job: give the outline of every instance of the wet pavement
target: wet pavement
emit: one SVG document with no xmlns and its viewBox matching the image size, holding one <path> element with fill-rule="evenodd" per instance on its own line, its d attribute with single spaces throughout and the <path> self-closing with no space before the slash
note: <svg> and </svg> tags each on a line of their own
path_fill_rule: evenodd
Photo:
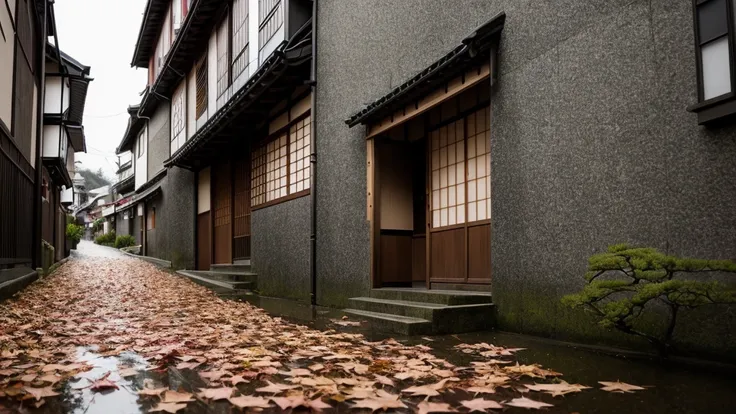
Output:
<svg viewBox="0 0 736 414">
<path fill-rule="evenodd" d="M 231 309 L 223 314 L 203 315 L 210 319 L 189 332 L 179 324 L 192 323 L 187 314 L 192 309 L 170 310 L 161 318 L 125 307 L 157 300 L 154 296 L 142 302 L 131 299 L 154 289 L 169 289 L 179 283 L 189 288 L 190 282 L 128 257 L 113 249 L 83 242 L 73 258 L 61 268 L 58 282 L 51 276 L 38 291 L 41 298 L 22 298 L 19 303 L 31 302 L 26 307 L 0 308 L 0 316 L 23 323 L 17 327 L 37 332 L 36 340 L 24 340 L 26 358 L 5 341 L 19 331 L 0 326 L 0 371 L 34 364 L 45 372 L 50 363 L 87 365 L 54 388 L 60 396 L 44 399 L 40 408 L 33 408 L 36 399 L 2 399 L 3 377 L 0 373 L 0 413 L 114 413 L 131 414 L 147 412 L 157 405 L 159 399 L 139 396 L 139 391 L 162 388 L 194 393 L 212 385 L 199 376 L 201 368 L 214 361 L 215 369 L 227 369 L 233 355 L 246 355 L 228 368 L 248 372 L 263 361 L 269 362 L 272 350 L 281 350 L 277 343 L 258 340 L 241 348 L 228 344 L 235 334 L 250 329 L 265 336 L 282 335 L 281 341 L 288 342 L 301 333 L 316 341 L 339 341 L 324 344 L 337 359 L 351 347 L 347 342 L 367 343 L 353 334 L 365 335 L 375 349 L 363 348 L 373 367 L 385 357 L 377 354 L 375 348 L 392 347 L 410 355 L 419 355 L 430 348 L 435 361 L 445 360 L 456 367 L 470 366 L 473 361 L 484 360 L 473 353 L 458 352 L 456 345 L 486 343 L 508 348 L 526 348 L 514 353 L 514 362 L 523 365 L 539 364 L 546 369 L 562 373 L 565 381 L 593 387 L 582 392 L 556 397 L 527 391 L 521 383 L 511 383 L 485 398 L 501 402 L 524 396 L 555 405 L 543 411 L 555 413 L 736 413 L 736 376 L 729 373 L 623 357 L 519 335 L 492 332 L 426 337 L 394 338 L 399 342 L 385 341 L 390 335 L 372 331 L 369 325 L 342 326 L 342 312 L 266 298 L 254 300 L 270 314 L 258 313 L 254 316 L 250 307 L 243 311 L 246 325 L 224 318 L 245 306 L 223 301 L 220 307 Z M 240 411 L 226 401 L 213 401 L 197 397 L 180 413 L 227 413 Z M 303 369 L 308 366 L 294 357 L 303 349 L 293 343 L 286 345 L 280 372 Z M 601 391 L 598 381 L 619 381 L 646 387 L 644 391 L 628 394 Z M 260 376 L 236 387 L 241 395 L 256 395 L 266 378 L 285 378 L 273 370 L 274 377 Z M 479 397 L 461 388 L 442 393 L 442 400 L 458 409 L 461 401 Z M 187 349 L 192 358 L 209 359 L 197 370 L 176 368 L 187 355 L 176 353 L 176 349 Z M 42 320 L 60 321 L 48 327 L 32 326 L 34 319 L 23 311 L 48 312 Z M 333 403 L 335 408 L 326 411 L 370 412 L 350 409 L 351 404 L 329 400 L 319 393 L 311 395 Z M 119 286 L 114 286 L 118 266 L 121 272 L 144 272 Z M 86 314 L 76 317 L 72 314 L 89 295 L 98 298 L 91 310 L 85 305 Z M 70 294 L 57 293 L 61 298 L 48 296 L 56 285 L 61 289 L 78 287 L 90 289 Z M 115 385 L 109 390 L 95 390 L 94 383 L 103 377 Z M 424 399 L 413 397 L 402 412 L 415 411 Z M 89 278 L 103 278 L 102 282 L 86 284 L 74 271 L 75 267 Z M 530 411 L 522 408 L 503 407 L 503 411 L 512 413 Z M 12 364 L 1 364 L 17 353 L 20 359 Z M 204 288 L 191 286 L 194 292 L 206 296 Z M 545 382 L 541 378 L 527 379 L 525 384 Z M 43 339 L 51 331 L 59 333 L 52 339 Z M 280 412 L 273 404 L 265 412 Z M 64 335 L 73 336 L 79 340 L 65 341 Z M 328 332 L 323 340 L 314 332 Z M 182 296 L 165 303 L 173 306 Z M 257 351 L 259 355 L 255 360 L 247 356 Z M 103 309 L 107 303 L 115 303 L 110 309 Z M 203 332 L 210 325 L 213 332 Z M 126 288 L 132 297 L 126 299 Z"/>
</svg>

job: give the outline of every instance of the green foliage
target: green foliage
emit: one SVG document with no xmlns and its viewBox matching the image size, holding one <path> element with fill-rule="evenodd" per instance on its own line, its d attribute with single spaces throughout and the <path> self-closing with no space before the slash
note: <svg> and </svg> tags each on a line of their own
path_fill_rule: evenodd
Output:
<svg viewBox="0 0 736 414">
<path fill-rule="evenodd" d="M 95 233 L 103 229 L 105 220 L 104 218 L 98 218 L 93 222 L 92 231 Z"/>
<path fill-rule="evenodd" d="M 68 223 L 66 229 L 66 237 L 73 241 L 77 243 L 82 239 L 84 232 L 84 227 L 73 223 Z"/>
<path fill-rule="evenodd" d="M 134 246 L 136 242 L 134 237 L 130 235 L 119 235 L 121 236 L 117 236 L 114 243 L 114 247 L 119 249 L 127 247 Z"/>
<path fill-rule="evenodd" d="M 664 357 L 669 351 L 679 308 L 694 308 L 706 305 L 736 303 L 736 290 L 718 282 L 686 279 L 682 277 L 712 273 L 736 273 L 736 263 L 724 260 L 708 260 L 676 257 L 664 254 L 652 248 L 632 247 L 626 244 L 617 244 L 608 248 L 607 252 L 594 255 L 589 258 L 588 270 L 584 277 L 587 283 L 581 292 L 563 297 L 562 302 L 566 306 L 588 309 L 598 316 L 600 325 L 606 328 L 614 328 L 626 333 L 643 337 L 653 344 Z M 669 310 L 666 332 L 645 332 L 637 329 L 636 322 L 645 311 L 651 311 L 651 305 L 656 302 L 662 304 Z"/>
<path fill-rule="evenodd" d="M 95 238 L 95 243 L 98 244 L 108 246 L 113 246 L 116 240 L 116 238 L 115 231 L 111 231 L 108 233 L 106 233 L 99 236 Z"/>
</svg>

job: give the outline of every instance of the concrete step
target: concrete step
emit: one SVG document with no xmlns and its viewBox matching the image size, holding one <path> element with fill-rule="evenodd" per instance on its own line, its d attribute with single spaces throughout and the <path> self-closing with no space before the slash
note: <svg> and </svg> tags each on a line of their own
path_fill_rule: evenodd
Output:
<svg viewBox="0 0 736 414">
<path fill-rule="evenodd" d="M 492 304 L 492 297 L 490 292 L 480 292 L 449 290 L 402 288 L 381 288 L 370 290 L 370 297 L 378 299 L 409 301 L 427 303 L 434 303 L 448 305 Z"/>
<path fill-rule="evenodd" d="M 251 264 L 250 263 L 246 264 L 214 264 L 210 266 L 210 271 L 222 273 L 222 272 L 229 273 L 247 273 L 251 271 Z"/>
<path fill-rule="evenodd" d="M 0 300 L 9 298 L 39 278 L 36 271 L 26 267 L 16 267 L 16 268 L 0 270 Z"/>
<path fill-rule="evenodd" d="M 459 305 L 448 305 L 435 303 L 382 299 L 367 297 L 349 298 L 349 306 L 353 309 L 423 319 L 431 322 L 433 333 L 455 333 L 468 332 L 487 329 L 493 326 L 494 305 L 490 303 Z"/>
<path fill-rule="evenodd" d="M 251 290 L 255 289 L 255 282 L 249 281 L 225 281 L 197 274 L 202 272 L 182 271 L 176 271 L 180 275 L 186 277 L 197 283 L 210 288 L 219 293 L 223 293 L 227 291 L 247 290 Z"/>
<path fill-rule="evenodd" d="M 397 333 L 404 335 L 420 335 L 432 333 L 432 323 L 425 319 L 402 316 L 356 309 L 345 309 L 344 312 L 355 316 L 359 319 L 364 320 L 369 322 L 371 328 L 377 331 Z"/>
<path fill-rule="evenodd" d="M 186 271 L 195 275 L 227 282 L 257 282 L 257 274 L 248 272 L 244 273 L 225 272 L 217 271 L 199 271 L 190 270 Z"/>
</svg>

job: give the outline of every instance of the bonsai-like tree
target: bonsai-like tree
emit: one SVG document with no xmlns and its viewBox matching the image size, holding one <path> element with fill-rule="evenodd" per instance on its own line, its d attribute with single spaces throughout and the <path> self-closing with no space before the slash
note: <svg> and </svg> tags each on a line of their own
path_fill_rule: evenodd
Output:
<svg viewBox="0 0 736 414">
<path fill-rule="evenodd" d="M 722 272 L 736 273 L 736 263 L 724 260 L 707 260 L 680 258 L 664 254 L 652 248 L 637 248 L 621 244 L 609 247 L 607 252 L 594 255 L 589 259 L 588 270 L 585 275 L 586 285 L 580 293 L 565 296 L 562 301 L 566 305 L 591 311 L 600 318 L 599 324 L 606 328 L 613 328 L 625 333 L 645 338 L 654 346 L 663 358 L 671 352 L 671 343 L 679 310 L 683 308 L 695 308 L 707 305 L 736 303 L 736 290 L 719 282 L 695 280 L 685 278 L 697 274 Z M 665 332 L 648 332 L 636 323 L 653 302 L 659 302 L 668 309 Z"/>
</svg>

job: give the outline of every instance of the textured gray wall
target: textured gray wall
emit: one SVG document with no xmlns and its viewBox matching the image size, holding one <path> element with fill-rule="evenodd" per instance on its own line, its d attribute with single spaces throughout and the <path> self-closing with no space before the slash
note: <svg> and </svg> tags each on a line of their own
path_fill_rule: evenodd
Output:
<svg viewBox="0 0 736 414">
<path fill-rule="evenodd" d="M 116 235 L 130 235 L 130 219 L 126 220 L 125 221 L 124 216 L 127 212 L 122 213 L 118 213 L 115 215 Z"/>
<path fill-rule="evenodd" d="M 168 170 L 167 175 L 162 179 L 161 192 L 159 196 L 153 198 L 148 204 L 153 203 L 156 207 L 156 223 L 155 236 L 150 240 L 149 255 L 158 258 L 170 261 L 175 269 L 194 269 L 195 248 L 194 229 L 195 218 L 194 214 L 195 208 L 194 191 L 195 187 L 194 174 L 190 171 L 175 167 Z"/>
<path fill-rule="evenodd" d="M 265 296 L 272 296 L 306 301 L 310 301 L 310 205 L 311 195 L 258 210 L 253 212 L 252 221 L 252 262 L 254 270 L 258 273 L 258 290 Z"/>
<path fill-rule="evenodd" d="M 342 121 L 366 104 L 383 95 L 455 47 L 472 30 L 503 10 L 507 16 L 502 40 L 499 85 L 492 98 L 492 165 L 493 193 L 492 256 L 493 290 L 501 328 L 567 339 L 629 344 L 631 339 L 594 328 L 580 312 L 561 308 L 559 297 L 582 288 L 587 257 L 613 243 L 626 242 L 649 245 L 677 255 L 736 259 L 736 132 L 734 128 L 705 129 L 697 126 L 696 116 L 684 109 L 697 101 L 691 0 L 556 0 L 413 0 L 401 1 L 324 0 L 319 3 L 317 123 L 318 175 L 318 259 L 320 304 L 343 306 L 347 297 L 365 294 L 369 286 L 368 227 L 365 208 L 365 144 L 363 127 L 348 129 Z M 685 348 L 724 355 L 736 352 L 736 317 L 718 310 L 718 319 L 686 312 L 675 334 Z"/>
<path fill-rule="evenodd" d="M 161 103 L 149 121 L 148 148 L 147 172 L 149 181 L 157 173 L 164 168 L 163 163 L 170 155 L 170 134 L 171 130 L 170 115 L 170 105 L 167 103 Z"/>
</svg>

